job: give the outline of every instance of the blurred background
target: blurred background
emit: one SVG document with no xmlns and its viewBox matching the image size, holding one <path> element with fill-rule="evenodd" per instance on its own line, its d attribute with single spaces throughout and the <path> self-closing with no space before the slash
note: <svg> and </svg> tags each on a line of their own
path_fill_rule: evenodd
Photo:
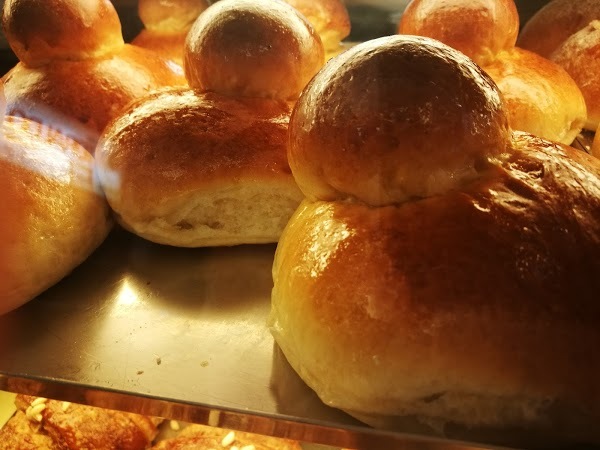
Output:
<svg viewBox="0 0 600 450">
<path fill-rule="evenodd" d="M 395 33 L 397 23 L 409 0 L 345 0 L 352 22 L 352 32 L 349 38 L 350 41 L 362 41 Z M 138 34 L 142 27 L 137 11 L 137 0 L 112 0 L 120 16 L 125 40 L 129 41 Z M 0 36 L 0 77 L 4 74 L 18 62 L 7 43 L 3 33 Z M 518 9 L 522 25 L 530 18 L 532 14 L 550 0 L 515 0 Z M 0 5 L 4 7 L 4 0 L 0 0 Z"/>
</svg>

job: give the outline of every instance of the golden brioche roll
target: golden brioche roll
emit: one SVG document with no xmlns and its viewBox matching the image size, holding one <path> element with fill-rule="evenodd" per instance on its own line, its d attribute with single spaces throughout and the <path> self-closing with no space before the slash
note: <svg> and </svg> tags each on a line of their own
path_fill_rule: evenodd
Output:
<svg viewBox="0 0 600 450">
<path fill-rule="evenodd" d="M 539 10 L 530 18 L 521 31 L 517 43 L 521 47 L 545 57 L 549 57 L 560 45 L 572 35 L 589 24 L 592 20 L 600 20 L 600 3 L 596 0 L 554 0 L 549 2 Z"/>
<path fill-rule="evenodd" d="M 133 45 L 149 49 L 164 57 L 174 61 L 179 65 L 183 65 L 183 56 L 186 38 L 190 28 L 196 19 L 210 4 L 205 0 L 179 0 L 166 3 L 153 0 L 140 0 L 138 4 L 139 15 L 145 27 L 132 41 Z"/>
<path fill-rule="evenodd" d="M 102 56 L 115 51 L 123 45 L 123 40 L 119 18 L 110 0 L 89 0 L 85 1 L 71 0 L 5 0 L 2 22 L 8 42 L 20 61 L 31 67 L 37 67 L 53 60 L 76 60 Z"/>
<path fill-rule="evenodd" d="M 374 205 L 382 205 L 418 197 L 433 195 L 459 186 L 477 175 L 479 162 L 504 151 L 508 143 L 509 134 L 499 92 L 491 79 L 475 64 L 461 53 L 437 41 L 422 37 L 398 35 L 370 41 L 353 47 L 332 60 L 314 77 L 297 102 L 291 118 L 288 156 L 294 176 L 303 193 L 310 199 L 332 200 L 356 198 Z"/>
<path fill-rule="evenodd" d="M 56 60 L 38 68 L 31 68 L 21 62 L 3 77 L 7 104 L 7 114 L 26 117 L 48 125 L 77 141 L 89 150 L 93 151 L 99 135 L 110 120 L 120 114 L 124 107 L 132 101 L 162 87 L 174 85 L 185 85 L 186 83 L 180 68 L 155 55 L 150 51 L 129 45 L 124 45 L 116 53 L 98 58 L 91 58 L 78 61 Z"/>
<path fill-rule="evenodd" d="M 426 36 L 436 39 L 464 53 L 480 65 L 490 64 L 501 51 L 513 48 L 517 39 L 519 24 L 519 19 L 517 10 L 513 0 L 456 0 L 452 1 L 430 0 L 412 0 L 402 15 L 398 28 L 399 34 L 406 34 Z"/>
<path fill-rule="evenodd" d="M 0 432 L 0 436 L 3 448 L 24 450 L 35 449 L 101 449 L 142 450 L 148 448 L 157 434 L 157 425 L 162 420 L 145 416 L 117 411 L 24 395 L 17 395 L 15 402 L 19 410 Z"/>
<path fill-rule="evenodd" d="M 100 140 L 96 152 L 99 176 L 108 200 L 123 225 L 142 237 L 158 243 L 187 247 L 276 242 L 284 226 L 302 198 L 290 172 L 286 157 L 286 141 L 290 107 L 285 102 L 258 98 L 235 98 L 189 90 L 173 90 L 154 94 L 135 103 L 119 118 L 110 124 Z"/>
<path fill-rule="evenodd" d="M 552 53 L 551 59 L 564 68 L 575 81 L 581 90 L 585 99 L 588 117 L 585 125 L 586 129 L 594 131 L 600 123 L 600 21 L 596 20 L 570 37 Z"/>
<path fill-rule="evenodd" d="M 187 37 L 184 61 L 186 77 L 191 87 L 233 96 L 250 96 L 294 100 L 303 88 L 324 63 L 324 50 L 318 34 L 302 15 L 290 5 L 278 0 L 221 0 L 211 6 L 198 17 Z"/>
<path fill-rule="evenodd" d="M 512 427 L 536 434 L 554 445 L 560 438 L 575 442 L 600 442 L 597 424 L 600 419 L 600 359 L 596 350 L 600 343 L 600 257 L 600 162 L 584 153 L 525 134 L 517 134 L 510 151 L 491 161 L 476 180 L 438 196 L 377 208 L 356 201 L 304 202 L 289 222 L 278 244 L 273 270 L 274 285 L 269 323 L 272 333 L 293 368 L 327 405 L 340 408 L 376 426 L 388 426 L 399 416 L 414 416 L 443 430 L 445 426 L 486 427 L 503 430 Z"/>
<path fill-rule="evenodd" d="M 152 450 L 206 450 L 228 448 L 263 450 L 303 450 L 297 441 L 266 436 L 246 432 L 236 431 L 202 425 L 193 424 L 183 429 L 176 437 L 170 439 L 162 440 L 152 447 Z"/>
<path fill-rule="evenodd" d="M 342 0 L 284 0 L 304 15 L 314 28 L 319 35 L 323 44 L 324 48 L 327 53 L 339 51 L 341 41 L 349 35 L 351 26 L 349 15 L 347 10 Z"/>
<path fill-rule="evenodd" d="M 513 50 L 505 52 L 490 65 L 484 66 L 484 70 L 488 73 L 498 86 L 503 96 L 510 127 L 515 130 L 525 131 L 540 137 L 570 145 L 583 127 L 587 118 L 585 101 L 581 92 L 574 80 L 558 64 L 525 50 L 514 48 Z"/>
<path fill-rule="evenodd" d="M 78 144 L 49 128 L 29 120 L 9 117 L 4 122 L 4 132 L 0 142 L 0 200 L 3 206 L 3 219 L 0 223 L 0 314 L 10 311 L 25 303 L 63 278 L 87 258 L 106 237 L 110 227 L 108 206 L 96 183 L 93 173 L 93 158 Z"/>
</svg>

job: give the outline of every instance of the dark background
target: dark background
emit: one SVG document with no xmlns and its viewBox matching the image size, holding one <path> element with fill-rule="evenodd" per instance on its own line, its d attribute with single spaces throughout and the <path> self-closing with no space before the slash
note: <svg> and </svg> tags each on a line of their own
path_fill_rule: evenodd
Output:
<svg viewBox="0 0 600 450">
<path fill-rule="evenodd" d="M 396 23 L 409 0 L 345 0 L 352 20 L 352 33 L 348 40 L 355 41 L 362 41 L 395 33 Z M 137 0 L 115 0 L 113 1 L 121 19 L 124 38 L 128 42 L 141 30 L 142 26 L 137 14 Z M 2 33 L 0 37 L 0 75 L 3 75 L 18 62 Z M 548 2 L 548 0 L 515 0 L 519 12 L 522 26 L 535 11 Z M 4 0 L 0 0 L 0 6 L 3 6 Z"/>
</svg>

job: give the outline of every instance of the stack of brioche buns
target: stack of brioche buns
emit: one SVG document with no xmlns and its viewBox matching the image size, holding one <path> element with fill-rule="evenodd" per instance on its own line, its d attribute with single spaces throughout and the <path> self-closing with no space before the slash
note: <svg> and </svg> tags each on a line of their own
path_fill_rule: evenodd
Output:
<svg viewBox="0 0 600 450">
<path fill-rule="evenodd" d="M 95 178 L 93 169 L 94 161 L 91 155 L 77 143 L 44 125 L 22 118 L 1 116 L 0 122 L 0 200 L 3 206 L 3 219 L 0 223 L 0 314 L 13 310 L 31 299 L 64 277 L 88 257 L 105 238 L 110 229 L 109 210 Z"/>
<path fill-rule="evenodd" d="M 3 26 L 8 42 L 21 62 L 4 77 L 8 111 L 11 115 L 27 117 L 54 128 L 77 141 L 89 150 L 93 150 L 99 135 L 110 120 L 120 113 L 128 103 L 161 87 L 185 84 L 182 69 L 153 53 L 124 43 L 119 18 L 110 0 L 54 0 L 41 2 L 36 0 L 8 0 L 4 3 Z"/>
<path fill-rule="evenodd" d="M 287 221 L 303 197 L 291 174 L 287 160 L 287 131 L 291 106 L 305 85 L 324 63 L 324 51 L 319 36 L 305 18 L 288 4 L 275 0 L 223 0 L 212 5 L 199 16 L 188 34 L 184 58 L 185 72 L 190 88 L 157 93 L 135 103 L 108 126 L 96 149 L 99 176 L 109 202 L 121 224 L 138 235 L 158 243 L 188 247 L 276 242 Z"/>
<path fill-rule="evenodd" d="M 509 128 L 501 93 L 490 77 L 462 53 L 430 38 L 402 35 L 377 39 L 354 47 L 328 63 L 307 86 L 295 106 L 290 123 L 289 159 L 292 172 L 306 198 L 286 227 L 278 244 L 273 269 L 274 284 L 269 325 L 275 339 L 295 371 L 325 402 L 375 426 L 395 428 L 398 420 L 412 416 L 441 434 L 457 427 L 496 430 L 508 442 L 514 429 L 548 442 L 600 442 L 597 424 L 600 419 L 600 359 L 595 349 L 600 345 L 600 161 L 582 152 Z"/>
<path fill-rule="evenodd" d="M 558 65 L 538 55 L 515 46 L 519 25 L 519 17 L 513 0 L 412 0 L 404 13 L 398 27 L 399 33 L 427 36 L 438 40 L 466 54 L 484 69 L 497 84 L 505 100 L 509 122 L 513 129 L 524 131 L 558 142 L 571 144 L 581 130 L 586 120 L 586 108 L 582 94 L 574 80 Z"/>
</svg>

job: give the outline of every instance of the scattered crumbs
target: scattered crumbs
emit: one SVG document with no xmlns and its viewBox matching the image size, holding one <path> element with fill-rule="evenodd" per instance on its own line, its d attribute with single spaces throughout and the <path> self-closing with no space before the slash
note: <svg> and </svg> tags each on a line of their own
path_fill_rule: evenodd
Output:
<svg viewBox="0 0 600 450">
<path fill-rule="evenodd" d="M 179 431 L 180 430 L 180 426 L 179 422 L 175 420 L 171 420 L 169 424 L 170 424 L 170 426 L 171 430 L 175 431 Z"/>
<path fill-rule="evenodd" d="M 222 439 L 221 444 L 223 447 L 227 447 L 232 444 L 235 440 L 235 433 L 232 431 L 231 431 Z"/>
<path fill-rule="evenodd" d="M 66 412 L 70 406 L 71 404 L 70 402 L 64 401 L 63 400 L 61 408 L 63 412 Z"/>
<path fill-rule="evenodd" d="M 140 375 L 144 373 L 144 371 L 142 370 L 138 370 L 137 373 L 137 375 Z"/>
<path fill-rule="evenodd" d="M 162 361 L 163 360 L 159 357 L 156 358 L 156 363 L 157 365 L 161 365 Z"/>
<path fill-rule="evenodd" d="M 207 367 L 209 364 L 209 362 L 205 360 L 206 361 L 203 361 L 200 363 L 201 367 Z"/>
</svg>

